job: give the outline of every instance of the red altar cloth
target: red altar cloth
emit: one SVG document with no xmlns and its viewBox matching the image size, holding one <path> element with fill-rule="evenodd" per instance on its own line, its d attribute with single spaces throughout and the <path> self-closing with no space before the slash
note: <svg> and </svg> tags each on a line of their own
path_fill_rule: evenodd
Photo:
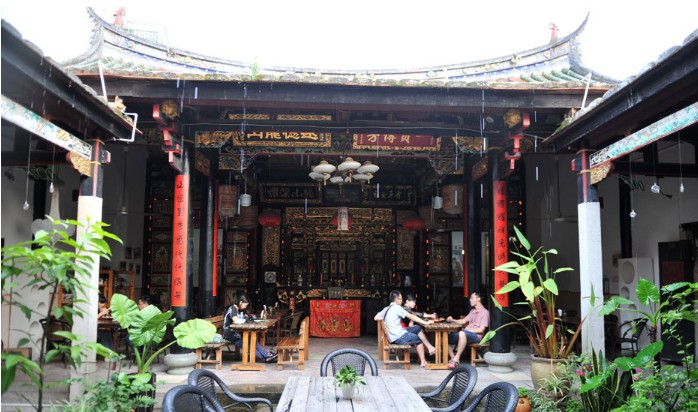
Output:
<svg viewBox="0 0 698 412">
<path fill-rule="evenodd" d="M 322 300 L 316 299 L 310 301 L 310 335 L 316 337 L 356 337 L 360 336 L 360 320 L 361 300 Z"/>
</svg>

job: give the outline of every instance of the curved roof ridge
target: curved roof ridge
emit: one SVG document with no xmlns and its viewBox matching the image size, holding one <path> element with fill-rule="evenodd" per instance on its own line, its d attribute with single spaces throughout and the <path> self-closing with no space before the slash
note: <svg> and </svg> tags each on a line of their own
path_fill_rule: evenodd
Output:
<svg viewBox="0 0 698 412">
<path fill-rule="evenodd" d="M 424 81 L 429 80 L 444 81 L 502 83 L 552 83 L 567 82 L 571 80 L 555 76 L 544 76 L 543 72 L 561 71 L 571 69 L 579 73 L 591 72 L 583 66 L 576 51 L 577 37 L 585 28 L 589 18 L 589 13 L 576 30 L 558 41 L 515 53 L 477 61 L 402 69 L 327 69 L 280 66 L 259 67 L 255 64 L 200 54 L 195 52 L 173 48 L 135 35 L 102 19 L 89 7 L 87 12 L 96 24 L 89 49 L 80 56 L 65 62 L 65 66 L 70 66 L 78 71 L 93 70 L 89 66 L 103 59 L 115 61 L 113 69 L 147 68 L 150 72 L 149 77 L 165 76 L 170 78 L 183 75 L 206 76 L 249 76 L 261 78 L 271 76 L 284 77 L 293 76 L 330 78 L 341 77 L 357 79 L 364 78 L 403 81 Z M 617 82 L 593 71 L 592 78 L 596 82 L 613 84 Z"/>
</svg>

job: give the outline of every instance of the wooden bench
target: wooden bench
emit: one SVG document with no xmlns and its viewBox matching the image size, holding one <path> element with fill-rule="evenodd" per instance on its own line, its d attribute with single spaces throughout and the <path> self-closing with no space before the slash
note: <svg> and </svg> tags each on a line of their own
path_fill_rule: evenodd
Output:
<svg viewBox="0 0 698 412">
<path fill-rule="evenodd" d="M 484 359 L 478 352 L 479 349 L 482 349 L 484 355 L 484 351 L 489 350 L 489 342 L 482 345 L 478 343 L 469 343 L 466 347 L 470 348 L 470 352 L 471 366 L 475 367 L 477 363 L 487 363 Z"/>
<path fill-rule="evenodd" d="M 410 353 L 411 345 L 405 344 L 398 344 L 390 343 L 388 337 L 387 328 L 382 320 L 377 320 L 378 324 L 379 342 L 379 358 L 383 361 L 385 370 L 391 364 L 403 364 L 406 370 L 410 370 Z M 390 356 L 391 352 L 395 352 L 396 356 L 394 361 Z"/>
<path fill-rule="evenodd" d="M 208 343 L 201 347 L 196 349 L 197 361 L 195 368 L 200 369 L 203 364 L 215 364 L 217 370 L 220 370 L 222 366 L 222 347 L 231 343 L 223 339 L 223 341 L 219 343 Z M 222 315 L 212 317 L 203 319 L 212 323 L 216 328 L 218 333 L 222 335 L 224 316 Z M 207 355 L 212 352 L 216 355 L 214 359 L 206 359 Z"/>
<path fill-rule="evenodd" d="M 277 366 L 277 370 L 283 370 L 283 365 L 290 364 L 297 364 L 300 371 L 304 371 L 304 363 L 308 358 L 309 321 L 309 317 L 305 317 L 301 323 L 299 331 L 299 336 L 289 336 L 281 338 L 277 345 L 277 355 L 278 353 Z M 297 360 L 293 361 L 293 356 L 294 352 L 297 356 Z"/>
</svg>

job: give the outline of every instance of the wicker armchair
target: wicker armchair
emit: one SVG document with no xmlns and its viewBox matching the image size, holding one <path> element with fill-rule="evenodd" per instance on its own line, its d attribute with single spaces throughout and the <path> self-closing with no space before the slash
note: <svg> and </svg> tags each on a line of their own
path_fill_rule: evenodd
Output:
<svg viewBox="0 0 698 412">
<path fill-rule="evenodd" d="M 272 403 L 267 399 L 259 397 L 255 398 L 248 398 L 237 395 L 228 389 L 227 385 L 214 373 L 209 370 L 203 369 L 196 369 L 188 374 L 188 385 L 195 386 L 201 389 L 212 397 L 216 398 L 216 385 L 218 385 L 223 393 L 228 397 L 230 401 L 225 403 L 224 410 L 235 406 L 238 410 L 240 405 L 244 405 L 250 410 L 260 410 L 255 406 L 262 404 L 267 405 L 270 411 L 272 411 Z"/>
<path fill-rule="evenodd" d="M 486 412 L 512 412 L 516 409 L 518 398 L 518 393 L 515 386 L 506 382 L 498 382 L 489 385 L 478 394 L 463 411 L 471 412 L 476 410 L 483 410 Z M 484 406 L 484 409 L 477 407 Z"/>
<path fill-rule="evenodd" d="M 459 365 L 445 378 L 435 390 L 427 393 L 420 393 L 420 396 L 431 404 L 440 405 L 445 404 L 445 406 L 436 408 L 432 408 L 432 411 L 437 411 L 442 412 L 459 410 L 476 385 L 478 377 L 478 373 L 475 367 L 468 365 Z M 438 397 L 448 385 L 449 381 L 452 381 L 450 395 L 448 399 L 440 399 Z"/>
<path fill-rule="evenodd" d="M 378 369 L 375 360 L 367 353 L 361 350 L 353 348 L 342 348 L 328 353 L 321 362 L 320 371 L 320 376 L 328 376 L 327 371 L 328 367 L 331 363 L 332 369 L 332 376 L 346 365 L 353 367 L 359 375 L 363 376 L 365 372 L 367 363 L 369 365 L 372 376 L 378 376 Z"/>
<path fill-rule="evenodd" d="M 224 410 L 217 400 L 200 388 L 188 385 L 180 385 L 172 388 L 166 393 L 163 401 L 162 408 L 163 412 L 224 412 Z"/>
</svg>

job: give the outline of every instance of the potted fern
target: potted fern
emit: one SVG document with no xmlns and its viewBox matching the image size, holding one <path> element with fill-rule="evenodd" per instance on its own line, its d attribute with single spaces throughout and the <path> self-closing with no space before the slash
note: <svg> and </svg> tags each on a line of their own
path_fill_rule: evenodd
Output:
<svg viewBox="0 0 698 412">
<path fill-rule="evenodd" d="M 360 376 L 354 368 L 348 365 L 346 365 L 335 374 L 334 381 L 335 386 L 341 388 L 344 399 L 352 399 L 355 393 L 357 385 L 366 385 L 366 383 L 362 376 Z"/>
<path fill-rule="evenodd" d="M 143 383 L 155 383 L 155 375 L 151 373 L 151 365 L 158 355 L 175 343 L 184 348 L 193 349 L 199 348 L 212 339 L 216 331 L 216 327 L 211 322 L 200 319 L 194 319 L 183 322 L 174 327 L 173 331 L 175 340 L 160 347 L 151 354 L 149 349 L 157 347 L 163 340 L 168 326 L 175 324 L 174 311 L 162 312 L 152 304 L 140 310 L 135 302 L 124 295 L 116 293 L 112 297 L 110 307 L 113 318 L 127 331 L 134 350 L 135 363 L 137 367 L 137 372 L 129 378 L 135 385 L 142 387 Z M 146 395 L 154 398 L 154 390 Z"/>
</svg>

